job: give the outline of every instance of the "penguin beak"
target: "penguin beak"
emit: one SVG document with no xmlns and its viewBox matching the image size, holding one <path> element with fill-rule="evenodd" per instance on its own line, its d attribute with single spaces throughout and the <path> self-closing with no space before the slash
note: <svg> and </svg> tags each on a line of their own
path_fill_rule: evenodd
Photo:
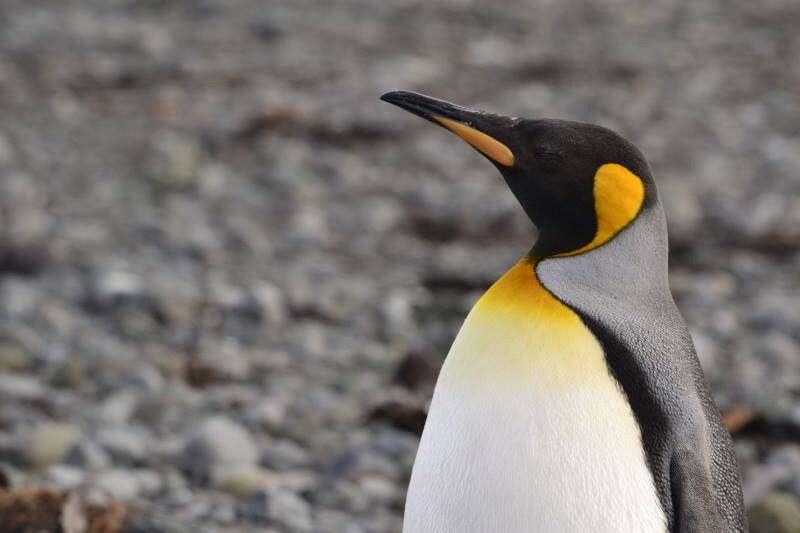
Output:
<svg viewBox="0 0 800 533">
<path fill-rule="evenodd" d="M 459 106 L 440 100 L 420 94 L 406 91 L 392 91 L 381 96 L 381 100 L 388 102 L 428 120 L 451 131 L 478 150 L 495 163 L 503 166 L 510 167 L 514 165 L 515 159 L 513 152 L 504 144 L 486 132 L 493 129 L 493 125 L 500 117 Z"/>
</svg>

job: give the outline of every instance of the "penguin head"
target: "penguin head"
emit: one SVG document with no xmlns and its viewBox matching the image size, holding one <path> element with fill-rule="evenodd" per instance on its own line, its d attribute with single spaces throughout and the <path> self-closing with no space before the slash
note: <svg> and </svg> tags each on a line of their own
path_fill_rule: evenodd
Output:
<svg viewBox="0 0 800 533">
<path fill-rule="evenodd" d="M 550 119 L 526 119 L 506 117 L 469 109 L 423 95 L 404 91 L 395 91 L 384 94 L 381 99 L 405 109 L 453 132 L 474 147 L 498 168 L 510 188 L 538 230 L 539 236 L 531 254 L 538 258 L 571 255 L 588 251 L 609 241 L 644 210 L 656 204 L 656 191 L 649 168 L 643 156 L 632 144 L 611 130 L 592 124 Z"/>
</svg>

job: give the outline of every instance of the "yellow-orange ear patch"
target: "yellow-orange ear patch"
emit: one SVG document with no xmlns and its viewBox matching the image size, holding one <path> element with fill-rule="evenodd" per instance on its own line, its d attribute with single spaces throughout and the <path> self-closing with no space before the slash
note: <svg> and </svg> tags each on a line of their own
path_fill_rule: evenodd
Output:
<svg viewBox="0 0 800 533">
<path fill-rule="evenodd" d="M 637 216 L 644 200 L 644 185 L 641 179 L 623 166 L 618 164 L 604 164 L 597 170 L 594 180 L 594 196 L 597 221 L 597 231 L 592 241 L 579 249 L 555 255 L 554 257 L 570 256 L 593 249 L 607 242 Z"/>
<path fill-rule="evenodd" d="M 499 164 L 506 166 L 513 166 L 515 159 L 513 154 L 507 146 L 488 135 L 478 130 L 452 120 L 437 116 L 433 116 L 434 119 L 452 131 L 468 143 Z"/>
</svg>

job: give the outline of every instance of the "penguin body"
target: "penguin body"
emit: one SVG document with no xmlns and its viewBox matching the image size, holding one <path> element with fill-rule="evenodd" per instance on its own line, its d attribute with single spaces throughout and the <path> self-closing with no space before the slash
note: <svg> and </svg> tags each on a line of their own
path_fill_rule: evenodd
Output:
<svg viewBox="0 0 800 533">
<path fill-rule="evenodd" d="M 449 353 L 440 374 L 416 460 L 407 498 L 404 530 L 410 532 L 500 531 L 507 532 L 538 531 L 609 531 L 664 532 L 666 523 L 646 462 L 637 423 L 623 393 L 607 369 L 601 345 L 576 314 L 555 299 L 535 278 L 534 264 L 524 259 L 493 285 L 470 312 Z"/>
<path fill-rule="evenodd" d="M 478 149 L 497 167 L 540 233 L 532 251 L 492 286 L 469 313 L 441 369 L 409 485 L 404 522 L 404 532 L 685 532 L 746 532 L 740 483 L 730 438 L 711 399 L 686 326 L 674 304 L 668 285 L 666 224 L 649 167 L 637 149 L 614 133 L 594 125 L 552 120 L 526 121 L 473 111 L 413 93 L 394 92 L 382 98 L 445 127 Z"/>
</svg>

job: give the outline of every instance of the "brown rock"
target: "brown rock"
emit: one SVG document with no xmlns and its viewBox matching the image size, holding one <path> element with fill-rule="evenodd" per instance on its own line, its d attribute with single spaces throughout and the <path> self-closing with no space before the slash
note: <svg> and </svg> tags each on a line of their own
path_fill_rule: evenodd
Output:
<svg viewBox="0 0 800 533">
<path fill-rule="evenodd" d="M 417 390 L 434 384 L 438 373 L 438 367 L 432 362 L 433 357 L 423 353 L 411 352 L 402 360 L 395 371 L 394 380 L 397 383 L 408 389 Z"/>
<path fill-rule="evenodd" d="M 389 401 L 376 407 L 370 414 L 369 419 L 375 421 L 387 421 L 399 429 L 410 432 L 421 437 L 427 415 L 427 413 L 424 407 L 415 403 L 408 403 L 396 401 Z"/>
</svg>

